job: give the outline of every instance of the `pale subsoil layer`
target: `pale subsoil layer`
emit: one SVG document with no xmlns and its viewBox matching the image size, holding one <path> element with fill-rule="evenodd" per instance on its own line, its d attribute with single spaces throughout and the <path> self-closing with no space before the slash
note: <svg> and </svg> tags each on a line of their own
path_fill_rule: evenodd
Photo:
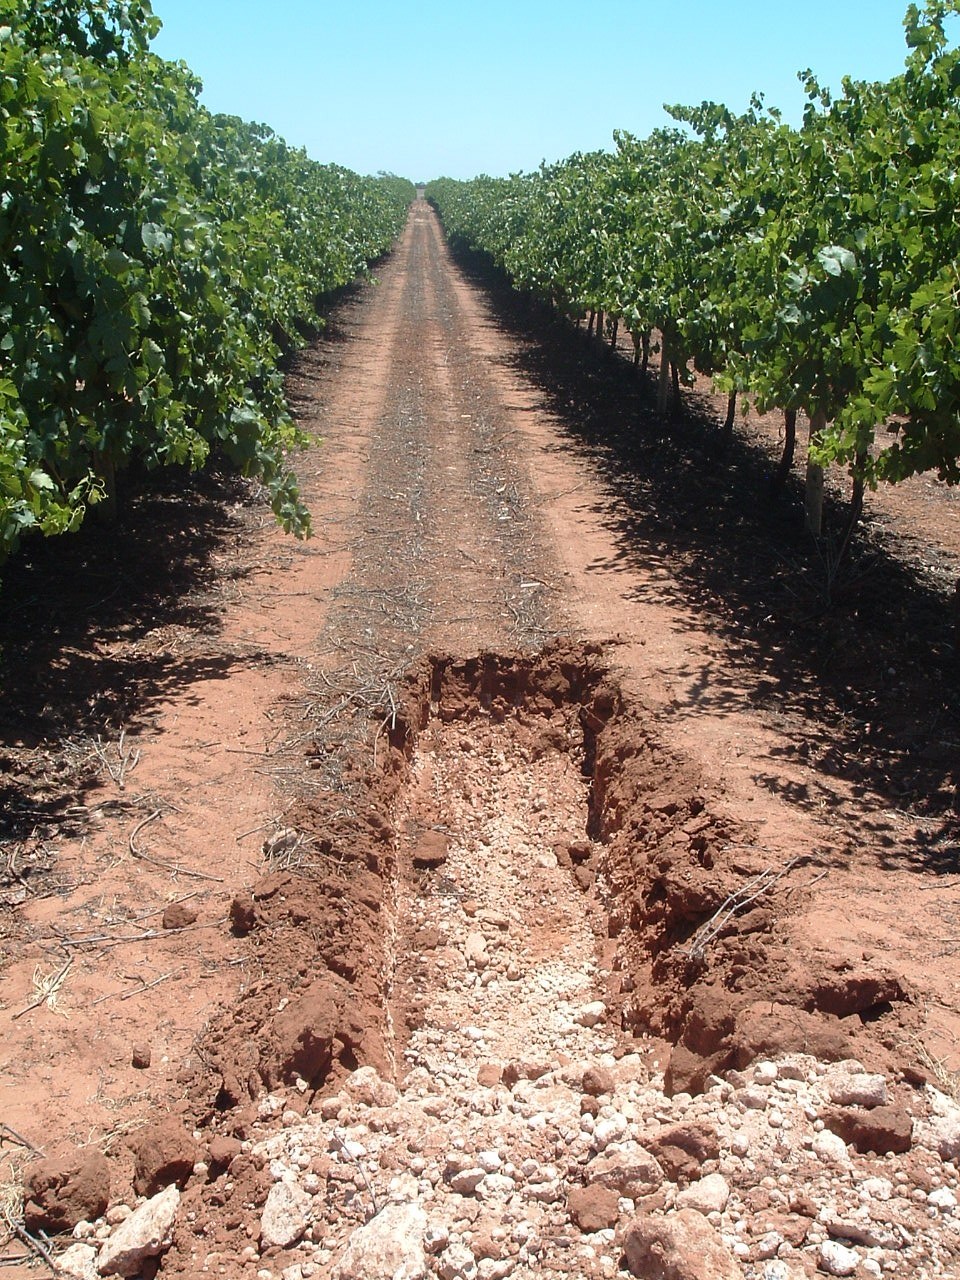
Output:
<svg viewBox="0 0 960 1280">
<path fill-rule="evenodd" d="M 137 489 L 116 531 L 90 531 L 65 551 L 37 548 L 5 581 L 0 1011 L 5 1026 L 0 1096 L 9 1261 L 62 1250 L 77 1219 L 76 1275 L 110 1267 L 95 1251 L 141 1199 L 176 1181 L 184 1195 L 159 1255 L 129 1263 L 126 1274 L 311 1277 L 651 1275 L 648 1253 L 667 1274 L 787 1278 L 811 1273 L 953 1275 L 960 1113 L 928 1081 L 950 1090 L 960 1027 L 954 880 L 957 723 L 943 567 L 958 548 L 949 537 L 932 553 L 933 575 L 872 531 L 857 563 L 876 580 L 829 606 L 786 517 L 749 509 L 755 440 L 720 462 L 686 428 L 686 456 L 647 417 L 631 373 L 583 339 L 492 301 L 449 257 L 430 209 L 418 202 L 395 255 L 332 312 L 326 336 L 295 361 L 288 385 L 301 422 L 324 438 L 300 462 L 317 536 L 303 545 L 282 539 L 250 489 L 225 479 L 191 490 L 169 480 Z M 899 646 L 913 627 L 941 665 L 932 675 Z M 858 619 L 877 642 L 881 672 L 849 649 Z M 915 494 L 928 534 L 936 491 Z"/>
</svg>

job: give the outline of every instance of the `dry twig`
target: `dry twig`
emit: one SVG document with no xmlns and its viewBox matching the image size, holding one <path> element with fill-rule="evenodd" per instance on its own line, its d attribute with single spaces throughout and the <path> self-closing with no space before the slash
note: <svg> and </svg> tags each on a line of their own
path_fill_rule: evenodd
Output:
<svg viewBox="0 0 960 1280">
<path fill-rule="evenodd" d="M 33 977 L 35 996 L 34 1000 L 24 1008 L 11 1016 L 14 1021 L 34 1009 L 44 1004 L 52 1010 L 56 1010 L 56 1002 L 58 994 L 73 964 L 73 959 L 71 955 L 60 969 L 49 975 L 43 975 L 39 965 L 35 969 Z"/>
</svg>

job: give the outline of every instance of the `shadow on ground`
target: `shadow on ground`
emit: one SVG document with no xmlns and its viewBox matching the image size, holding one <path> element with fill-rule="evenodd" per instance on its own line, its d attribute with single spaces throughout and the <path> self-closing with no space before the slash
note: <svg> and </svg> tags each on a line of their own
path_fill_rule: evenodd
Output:
<svg viewBox="0 0 960 1280">
<path fill-rule="evenodd" d="M 904 550 L 867 520 L 855 542 L 849 563 L 840 570 L 802 529 L 802 497 L 796 485 L 774 498 L 770 483 L 775 459 L 760 446 L 737 435 L 725 449 L 708 399 L 687 393 L 683 420 L 665 425 L 655 416 L 653 379 L 644 384 L 628 363 L 573 327 L 525 301 L 481 261 L 460 256 L 461 267 L 493 301 L 492 318 L 515 340 L 512 364 L 541 394 L 569 449 L 589 453 L 617 500 L 596 510 L 612 534 L 617 554 L 591 567 L 599 574 L 641 569 L 655 580 L 647 591 L 697 617 L 706 616 L 727 650 L 722 663 L 691 669 L 680 709 L 751 705 L 784 735 L 783 756 L 812 766 L 815 782 L 797 787 L 779 775 L 776 756 L 760 782 L 799 806 L 834 811 L 887 859 L 945 872 L 960 871 L 957 816 L 960 778 L 960 673 L 949 598 Z M 864 802 L 853 815 L 834 783 L 842 779 Z M 847 512 L 837 503 L 827 517 L 838 534 Z"/>
</svg>

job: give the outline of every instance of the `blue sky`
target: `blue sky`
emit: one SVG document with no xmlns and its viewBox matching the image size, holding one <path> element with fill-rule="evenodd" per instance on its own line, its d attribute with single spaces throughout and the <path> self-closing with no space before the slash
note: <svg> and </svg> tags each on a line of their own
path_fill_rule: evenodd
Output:
<svg viewBox="0 0 960 1280">
<path fill-rule="evenodd" d="M 184 60 L 205 84 L 203 100 L 209 108 L 264 122 L 320 161 L 334 161 L 366 174 L 384 169 L 418 180 L 527 170 L 577 151 L 608 147 L 615 127 L 643 136 L 666 122 L 662 102 L 696 103 L 708 98 L 742 109 L 755 89 L 797 124 L 804 101 L 795 73 L 810 66 L 824 84 L 839 90 L 841 78 L 887 79 L 901 71 L 905 52 L 902 25 L 906 0 L 620 0 L 376 0 L 152 0 L 165 26 L 153 48 L 164 57 Z"/>
</svg>

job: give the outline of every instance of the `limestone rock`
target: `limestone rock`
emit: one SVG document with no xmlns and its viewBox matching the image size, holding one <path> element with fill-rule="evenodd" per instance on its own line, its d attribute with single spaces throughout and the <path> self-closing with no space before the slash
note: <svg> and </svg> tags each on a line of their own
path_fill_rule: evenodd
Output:
<svg viewBox="0 0 960 1280">
<path fill-rule="evenodd" d="M 171 1243 L 173 1227 L 180 1204 L 180 1193 L 175 1185 L 171 1185 L 157 1195 L 146 1201 L 117 1228 L 101 1248 L 98 1260 L 98 1269 L 102 1275 L 136 1276 L 140 1273 L 146 1260 L 160 1255 Z"/>
<path fill-rule="evenodd" d="M 639 1199 L 656 1191 L 663 1184 L 664 1172 L 658 1161 L 647 1150 L 635 1143 L 626 1143 L 616 1147 L 611 1147 L 591 1161 L 586 1167 L 585 1172 L 588 1183 L 603 1185 L 630 1199 Z"/>
<path fill-rule="evenodd" d="M 704 1215 L 714 1212 L 722 1213 L 725 1209 L 730 1196 L 730 1187 L 725 1178 L 717 1172 L 701 1178 L 677 1194 L 676 1202 L 678 1207 L 693 1209 Z"/>
<path fill-rule="evenodd" d="M 856 1252 L 833 1240 L 827 1240 L 822 1243 L 819 1250 L 819 1268 L 829 1275 L 840 1277 L 853 1276 L 858 1269 L 860 1258 Z"/>
<path fill-rule="evenodd" d="M 960 1109 L 943 1098 L 938 1107 L 938 1113 L 916 1123 L 914 1127 L 914 1140 L 916 1144 L 937 1152 L 944 1161 L 954 1161 L 960 1158 Z"/>
<path fill-rule="evenodd" d="M 388 1204 L 371 1220 L 353 1232 L 345 1252 L 333 1272 L 333 1280 L 426 1280 L 429 1268 L 424 1242 L 428 1224 L 427 1215 L 416 1204 Z"/>
<path fill-rule="evenodd" d="M 307 1228 L 312 1203 L 309 1195 L 295 1182 L 282 1180 L 271 1186 L 261 1217 L 261 1238 L 264 1246 L 289 1247 L 302 1237 Z"/>
<path fill-rule="evenodd" d="M 835 1067 L 827 1076 L 825 1081 L 830 1099 L 834 1103 L 841 1106 L 858 1106 L 866 1108 L 873 1108 L 886 1105 L 888 1101 L 887 1081 L 883 1075 L 860 1072 L 851 1073 L 838 1071 Z"/>
<path fill-rule="evenodd" d="M 458 1242 L 452 1244 L 443 1252 L 438 1261 L 438 1269 L 441 1280 L 474 1280 L 478 1273 L 478 1268 L 476 1260 L 471 1250 L 464 1244 Z"/>
<path fill-rule="evenodd" d="M 693 1209 L 682 1209 L 668 1217 L 652 1216 L 638 1218 L 631 1223 L 624 1236 L 623 1247 L 630 1274 L 645 1280 L 743 1280 L 743 1271 L 739 1263 L 704 1217 Z"/>
<path fill-rule="evenodd" d="M 482 933 L 474 931 L 468 934 L 465 942 L 464 953 L 468 966 L 475 970 L 480 971 L 486 968 L 490 960 L 486 945 L 486 941 Z"/>
<path fill-rule="evenodd" d="M 91 1245 L 84 1243 L 76 1243 L 57 1256 L 58 1274 L 71 1280 L 98 1280 L 100 1274 L 97 1265 L 97 1250 Z"/>
</svg>

